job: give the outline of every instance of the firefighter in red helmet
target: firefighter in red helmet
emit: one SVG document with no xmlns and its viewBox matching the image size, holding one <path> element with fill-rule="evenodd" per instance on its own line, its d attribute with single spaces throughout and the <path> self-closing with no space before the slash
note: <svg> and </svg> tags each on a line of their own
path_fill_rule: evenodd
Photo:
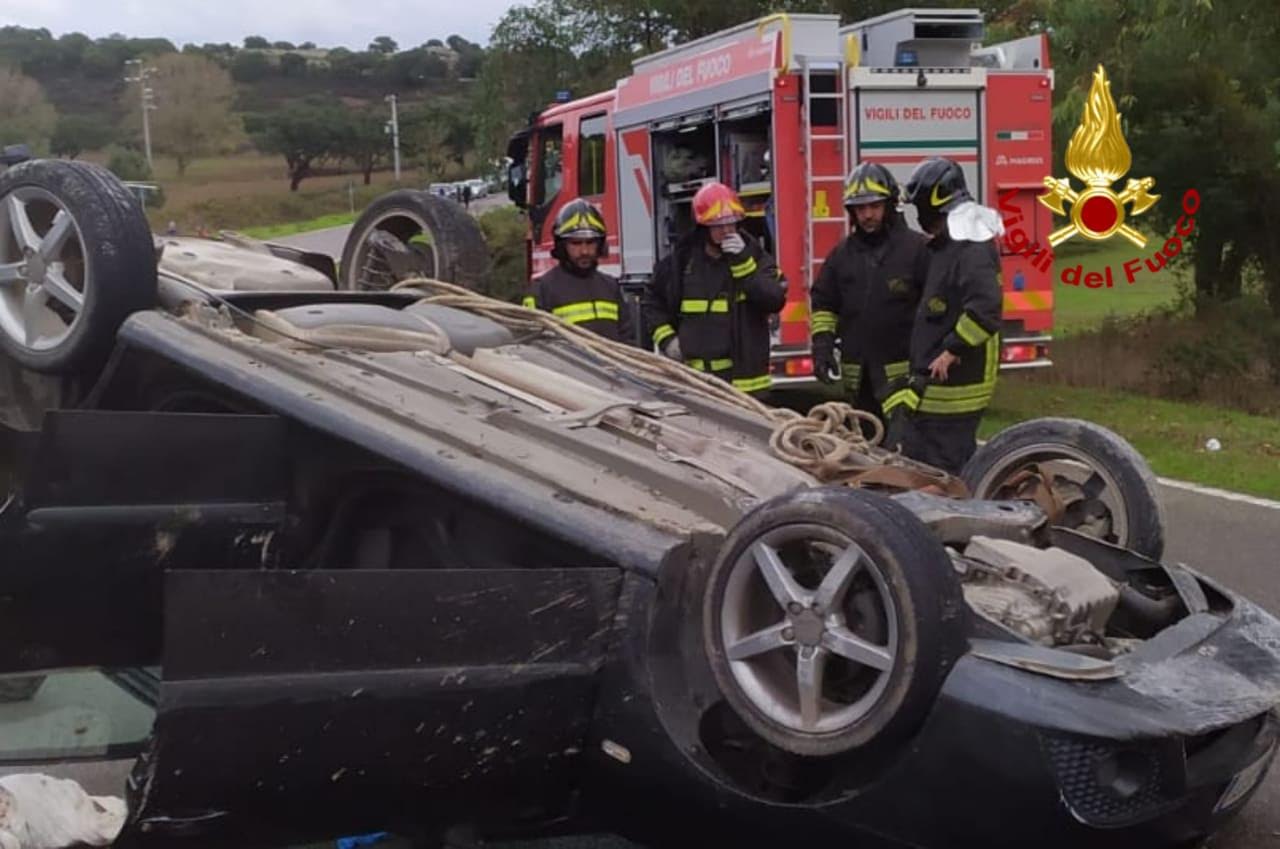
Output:
<svg viewBox="0 0 1280 849">
<path fill-rule="evenodd" d="M 722 378 L 744 392 L 760 395 L 770 389 L 769 359 L 771 344 L 769 321 L 785 304 L 786 284 L 773 258 L 754 237 L 738 228 L 746 213 L 736 193 L 723 183 L 714 182 L 702 187 L 693 198 L 694 230 L 679 241 L 672 252 L 658 263 L 644 295 L 644 313 L 658 351 L 691 367 Z"/>
<path fill-rule="evenodd" d="M 607 254 L 607 233 L 603 216 L 595 206 L 584 199 L 579 198 L 566 203 L 559 212 L 553 224 L 554 244 L 552 254 L 560 263 L 534 280 L 532 293 L 524 298 L 522 305 L 547 311 L 567 322 L 592 331 L 611 340 L 633 342 L 628 312 L 616 279 L 598 270 L 599 261 Z"/>
</svg>

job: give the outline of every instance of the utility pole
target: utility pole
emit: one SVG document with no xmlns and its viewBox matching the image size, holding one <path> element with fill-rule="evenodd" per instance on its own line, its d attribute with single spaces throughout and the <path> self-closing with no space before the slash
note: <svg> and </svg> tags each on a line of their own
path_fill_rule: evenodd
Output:
<svg viewBox="0 0 1280 849">
<path fill-rule="evenodd" d="M 397 97 L 394 93 L 383 98 L 390 103 L 391 111 L 391 119 L 386 126 L 386 131 L 392 135 L 394 170 L 394 179 L 398 184 L 401 174 L 399 134 L 397 104 Z"/>
<path fill-rule="evenodd" d="M 143 67 L 142 59 L 130 59 L 125 62 L 126 66 L 137 65 L 135 76 L 125 76 L 125 82 L 139 82 L 144 141 L 144 149 L 148 167 L 153 167 L 151 142 L 149 124 L 149 112 L 157 108 L 154 102 L 154 91 L 147 83 L 148 78 L 158 70 L 153 67 Z"/>
</svg>

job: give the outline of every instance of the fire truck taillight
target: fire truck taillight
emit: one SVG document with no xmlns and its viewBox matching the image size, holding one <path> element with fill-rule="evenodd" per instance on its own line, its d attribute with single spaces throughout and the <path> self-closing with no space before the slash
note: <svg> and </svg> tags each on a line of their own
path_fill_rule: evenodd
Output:
<svg viewBox="0 0 1280 849">
<path fill-rule="evenodd" d="M 791 377 L 811 376 L 814 372 L 813 361 L 811 357 L 801 357 L 797 358 L 786 359 L 784 368 L 786 376 Z"/>
<path fill-rule="evenodd" d="M 1014 344 L 1004 346 L 1001 351 L 1001 363 L 1025 363 L 1048 358 L 1048 346 L 1041 344 Z"/>
</svg>

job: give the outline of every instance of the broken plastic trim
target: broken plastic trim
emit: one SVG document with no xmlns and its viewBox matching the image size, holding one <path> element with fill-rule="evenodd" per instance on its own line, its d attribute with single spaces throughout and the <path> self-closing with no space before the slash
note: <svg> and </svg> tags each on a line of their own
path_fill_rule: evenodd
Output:
<svg viewBox="0 0 1280 849">
<path fill-rule="evenodd" d="M 973 639 L 971 643 L 970 653 L 976 657 L 1031 672 L 1066 680 L 1087 681 L 1109 680 L 1120 677 L 1123 673 L 1112 661 L 1100 659 L 1036 645 L 987 639 Z"/>
</svg>

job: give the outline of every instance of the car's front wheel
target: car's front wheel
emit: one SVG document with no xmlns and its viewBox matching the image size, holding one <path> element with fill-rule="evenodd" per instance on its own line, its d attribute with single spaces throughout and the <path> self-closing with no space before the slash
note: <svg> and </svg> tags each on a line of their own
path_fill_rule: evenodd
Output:
<svg viewBox="0 0 1280 849">
<path fill-rule="evenodd" d="M 34 160 L 12 167 L 0 175 L 0 347 L 23 367 L 40 373 L 65 374 L 93 370 L 103 361 L 123 320 L 132 312 L 150 307 L 155 302 L 157 281 L 154 241 L 138 202 L 112 173 L 90 163 Z"/>
<path fill-rule="evenodd" d="M 829 756 L 877 743 L 893 742 L 912 732 L 928 711 L 952 663 L 964 651 L 963 600 L 946 550 L 911 512 L 883 496 L 846 489 L 822 488 L 774 499 L 751 512 L 730 533 L 711 573 L 704 602 L 704 644 L 718 685 L 727 702 L 751 729 L 778 748 L 804 756 Z"/>
</svg>

